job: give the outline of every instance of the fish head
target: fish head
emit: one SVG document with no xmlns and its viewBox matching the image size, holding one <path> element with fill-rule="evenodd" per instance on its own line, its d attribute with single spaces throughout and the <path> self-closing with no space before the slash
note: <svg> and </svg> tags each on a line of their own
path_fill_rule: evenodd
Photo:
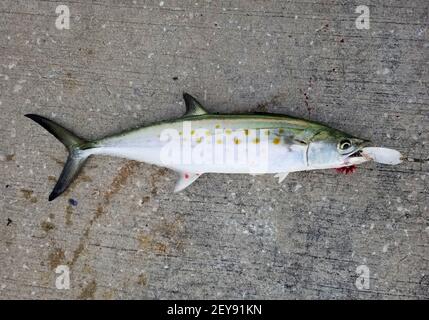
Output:
<svg viewBox="0 0 429 320">
<path fill-rule="evenodd" d="M 337 130 L 327 129 L 319 132 L 312 138 L 308 147 L 307 156 L 308 166 L 314 168 L 320 169 L 333 168 L 338 168 L 348 166 L 357 165 L 365 162 L 371 159 L 362 155 L 362 149 L 370 144 L 370 141 L 352 136 L 346 133 Z"/>
</svg>

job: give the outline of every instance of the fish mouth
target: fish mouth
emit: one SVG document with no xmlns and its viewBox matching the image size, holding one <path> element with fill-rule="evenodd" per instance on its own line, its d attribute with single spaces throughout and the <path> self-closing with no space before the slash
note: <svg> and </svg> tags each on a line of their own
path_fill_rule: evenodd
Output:
<svg viewBox="0 0 429 320">
<path fill-rule="evenodd" d="M 355 165 L 363 163 L 369 160 L 363 155 L 362 150 L 359 149 L 347 156 L 344 160 L 345 165 Z"/>
<path fill-rule="evenodd" d="M 354 165 L 363 163 L 367 161 L 372 160 L 370 158 L 363 153 L 363 148 L 367 146 L 369 144 L 367 143 L 363 144 L 357 149 L 350 154 L 346 156 L 344 160 L 345 164 L 350 165 Z"/>
<path fill-rule="evenodd" d="M 348 158 L 351 159 L 349 158 L 363 157 L 362 153 L 362 149 L 359 149 L 357 150 L 351 154 L 346 157 Z"/>
</svg>

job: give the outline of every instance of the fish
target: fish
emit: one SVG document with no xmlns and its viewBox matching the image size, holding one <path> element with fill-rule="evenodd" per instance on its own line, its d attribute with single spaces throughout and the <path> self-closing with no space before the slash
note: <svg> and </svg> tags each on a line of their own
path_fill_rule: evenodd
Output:
<svg viewBox="0 0 429 320">
<path fill-rule="evenodd" d="M 186 109 L 185 115 L 177 119 L 161 121 L 150 125 L 131 129 L 120 133 L 95 140 L 84 139 L 50 119 L 34 114 L 24 115 L 39 124 L 55 137 L 65 146 L 69 153 L 63 169 L 47 200 L 52 201 L 62 194 L 76 177 L 89 157 L 97 155 L 114 156 L 147 163 L 168 168 L 177 172 L 179 176 L 173 192 L 183 191 L 205 173 L 246 173 L 254 175 L 265 174 L 273 174 L 282 182 L 290 172 L 313 170 L 350 168 L 375 159 L 376 149 L 371 149 L 367 153 L 363 151 L 371 145 L 370 140 L 359 138 L 317 122 L 280 114 L 264 113 L 232 114 L 218 114 L 208 112 L 199 101 L 189 94 L 183 93 Z"/>
</svg>

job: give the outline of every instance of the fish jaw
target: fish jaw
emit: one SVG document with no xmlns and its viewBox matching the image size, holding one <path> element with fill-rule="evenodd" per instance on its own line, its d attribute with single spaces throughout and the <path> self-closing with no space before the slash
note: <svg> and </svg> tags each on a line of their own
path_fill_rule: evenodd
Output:
<svg viewBox="0 0 429 320">
<path fill-rule="evenodd" d="M 348 166 L 359 165 L 371 160 L 372 159 L 366 156 L 362 152 L 362 147 L 351 154 L 346 156 L 343 161 L 344 161 L 344 165 L 342 166 Z"/>
<path fill-rule="evenodd" d="M 348 166 L 359 165 L 371 160 L 372 160 L 372 158 L 368 156 L 364 151 L 363 153 L 363 149 L 371 145 L 371 141 L 367 140 L 363 140 L 363 142 L 359 145 L 358 149 L 344 157 L 344 166 Z"/>
</svg>

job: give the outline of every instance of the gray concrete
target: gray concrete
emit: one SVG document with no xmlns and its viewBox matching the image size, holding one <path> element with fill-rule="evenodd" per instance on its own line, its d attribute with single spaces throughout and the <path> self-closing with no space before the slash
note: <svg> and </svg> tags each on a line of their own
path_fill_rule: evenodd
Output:
<svg viewBox="0 0 429 320">
<path fill-rule="evenodd" d="M 68 193 L 51 203 L 46 200 L 61 170 L 67 152 L 51 135 L 22 115 L 31 112 L 51 117 L 86 138 L 96 138 L 138 125 L 180 116 L 183 112 L 182 90 L 197 96 L 211 112 L 264 111 L 283 113 L 323 122 L 417 158 L 428 158 L 428 4 L 427 0 L 405 1 L 201 1 L 137 1 L 23 1 L 5 0 L 0 2 L 0 209 L 0 298 L 109 298 L 264 298 L 429 299 L 428 163 L 407 162 L 395 167 L 366 163 L 354 175 L 342 176 L 331 170 L 291 174 L 281 186 L 273 176 L 205 175 L 184 192 L 172 195 L 175 173 L 153 166 L 105 157 L 92 158 Z M 55 7 L 67 3 L 71 11 L 70 31 L 55 29 Z M 71 272 L 71 290 L 57 290 L 55 284 L 57 265 L 69 265 Z M 357 30 L 355 7 L 366 3 L 370 9 L 370 30 Z M 355 286 L 357 266 L 366 265 L 370 273 L 370 289 L 361 291 Z M 76 208 L 68 204 L 69 197 L 78 200 Z"/>
</svg>

